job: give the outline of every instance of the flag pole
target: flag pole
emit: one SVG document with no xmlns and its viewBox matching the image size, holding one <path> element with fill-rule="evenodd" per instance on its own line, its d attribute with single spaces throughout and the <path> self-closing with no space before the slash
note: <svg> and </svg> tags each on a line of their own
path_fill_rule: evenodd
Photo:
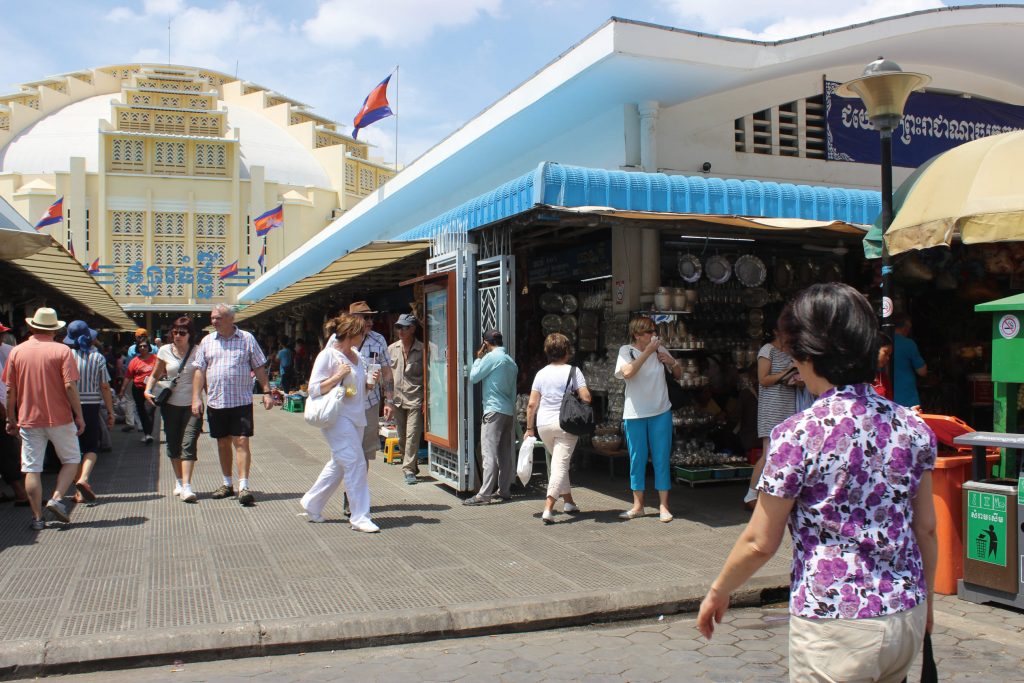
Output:
<svg viewBox="0 0 1024 683">
<path fill-rule="evenodd" d="M 394 71 L 395 77 L 395 106 L 393 110 L 395 121 L 395 155 L 394 168 L 396 175 L 398 172 L 398 91 L 399 69 L 399 65 L 396 64 Z"/>
</svg>

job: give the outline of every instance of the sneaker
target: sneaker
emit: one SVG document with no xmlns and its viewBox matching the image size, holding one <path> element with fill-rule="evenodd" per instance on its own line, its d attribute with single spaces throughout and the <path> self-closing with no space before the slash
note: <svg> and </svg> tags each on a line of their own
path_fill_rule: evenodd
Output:
<svg viewBox="0 0 1024 683">
<path fill-rule="evenodd" d="M 415 485 L 417 482 L 417 476 L 411 473 L 405 473 L 405 483 L 408 485 Z"/>
<path fill-rule="evenodd" d="M 238 495 L 238 500 L 241 505 L 246 506 L 252 506 L 254 503 L 254 497 L 249 489 L 241 489 Z"/>
<path fill-rule="evenodd" d="M 197 496 L 191 488 L 187 487 L 182 489 L 180 496 L 182 501 L 188 503 L 193 503 L 197 501 Z"/>
<path fill-rule="evenodd" d="M 179 484 L 176 483 L 174 488 L 173 490 L 173 494 L 175 497 L 179 497 L 183 491 L 183 487 Z"/>
<path fill-rule="evenodd" d="M 323 523 L 327 521 L 322 515 L 316 514 L 308 511 L 305 513 L 310 523 Z"/>
<path fill-rule="evenodd" d="M 376 533 L 380 531 L 380 529 L 375 523 L 368 521 L 357 523 L 351 524 L 351 530 L 367 533 Z"/>
<path fill-rule="evenodd" d="M 97 497 L 90 485 L 86 482 L 78 482 L 74 485 L 81 497 L 88 501 L 95 501 Z"/>
<path fill-rule="evenodd" d="M 33 519 L 30 523 L 30 528 L 35 531 L 40 531 L 46 529 L 46 522 L 41 519 Z"/>
<path fill-rule="evenodd" d="M 474 496 L 465 500 L 461 503 L 465 506 L 482 506 L 490 504 L 490 499 L 485 499 L 479 496 Z"/>
<path fill-rule="evenodd" d="M 543 523 L 547 525 L 554 523 L 554 516 L 552 512 L 545 509 L 542 514 L 542 519 Z"/>
<path fill-rule="evenodd" d="M 563 508 L 564 512 L 570 514 L 579 513 L 581 508 L 573 503 L 565 502 Z"/>
<path fill-rule="evenodd" d="M 147 445 L 153 444 L 154 440 L 152 436 L 147 434 L 143 439 L 143 443 Z"/>
<path fill-rule="evenodd" d="M 62 502 L 52 499 L 46 503 L 45 508 L 59 521 L 65 523 L 69 523 L 70 521 L 66 508 Z"/>
<path fill-rule="evenodd" d="M 215 490 L 211 495 L 211 498 L 217 499 L 221 499 L 235 496 L 235 490 L 227 485 L 223 484 Z"/>
</svg>

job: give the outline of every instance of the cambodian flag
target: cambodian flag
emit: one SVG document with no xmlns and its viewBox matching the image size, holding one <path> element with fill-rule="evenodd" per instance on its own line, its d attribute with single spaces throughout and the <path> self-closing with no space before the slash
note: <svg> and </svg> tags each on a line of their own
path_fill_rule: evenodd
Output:
<svg viewBox="0 0 1024 683">
<path fill-rule="evenodd" d="M 100 261 L 97 257 L 92 263 L 87 270 L 88 273 L 92 275 L 98 275 L 100 272 Z"/>
<path fill-rule="evenodd" d="M 391 75 L 389 74 L 382 82 L 375 87 L 365 99 L 362 108 L 353 120 L 353 130 L 352 137 L 356 140 L 359 130 L 393 114 L 386 97 L 386 91 Z"/>
<path fill-rule="evenodd" d="M 73 239 L 69 236 L 68 243 L 68 250 L 72 257 L 76 257 L 75 251 L 73 243 Z"/>
<path fill-rule="evenodd" d="M 43 215 L 35 226 L 36 231 L 41 229 L 41 228 L 61 222 L 63 219 L 62 207 L 63 197 L 60 197 L 51 205 Z"/>
<path fill-rule="evenodd" d="M 283 204 L 264 213 L 257 217 L 254 221 L 257 236 L 265 236 L 273 229 L 283 225 Z"/>
<path fill-rule="evenodd" d="M 266 244 L 264 243 L 261 248 L 257 261 L 262 273 L 266 270 L 265 264 L 266 258 Z"/>
<path fill-rule="evenodd" d="M 229 277 L 237 274 L 239 269 L 237 260 L 232 263 L 222 268 L 219 272 L 219 279 L 223 280 Z"/>
</svg>

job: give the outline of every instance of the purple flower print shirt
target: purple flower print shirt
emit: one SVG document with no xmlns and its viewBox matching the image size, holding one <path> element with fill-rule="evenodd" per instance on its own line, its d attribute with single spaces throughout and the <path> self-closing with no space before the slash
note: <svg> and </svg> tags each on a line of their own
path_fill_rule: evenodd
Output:
<svg viewBox="0 0 1024 683">
<path fill-rule="evenodd" d="M 821 395 L 810 408 L 785 420 L 772 431 L 769 451 L 758 489 L 769 495 L 796 500 L 788 525 L 794 541 L 790 606 L 791 614 L 808 618 L 871 618 L 908 610 L 927 599 L 927 589 L 921 555 L 911 527 L 912 502 L 924 471 L 933 469 L 937 443 L 933 432 L 911 411 L 878 395 L 868 383 L 837 387 Z"/>
</svg>

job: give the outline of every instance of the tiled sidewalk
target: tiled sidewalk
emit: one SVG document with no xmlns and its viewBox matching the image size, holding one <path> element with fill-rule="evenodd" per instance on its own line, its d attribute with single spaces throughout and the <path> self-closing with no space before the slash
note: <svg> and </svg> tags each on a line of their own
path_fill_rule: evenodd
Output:
<svg viewBox="0 0 1024 683">
<path fill-rule="evenodd" d="M 253 627 L 257 640 L 285 622 L 296 631 L 287 639 L 301 639 L 303 618 L 329 626 L 422 610 L 515 604 L 514 622 L 559 617 L 548 608 L 553 601 L 690 586 L 680 600 L 695 600 L 718 570 L 747 516 L 739 504 L 742 487 L 675 488 L 671 504 L 677 520 L 665 525 L 653 517 L 623 523 L 616 516 L 628 504 L 625 475 L 611 481 L 603 467 L 574 474 L 577 500 L 584 512 L 576 517 L 559 514 L 555 525 L 541 525 L 542 490 L 534 488 L 505 504 L 466 508 L 451 490 L 426 479 L 414 487 L 403 484 L 399 466 L 373 461 L 370 474 L 374 519 L 383 530 L 374 536 L 352 532 L 340 518 L 340 497 L 327 509 L 328 524 L 307 524 L 297 503 L 328 457 L 322 437 L 296 414 L 258 410 L 251 481 L 257 505 L 244 509 L 234 499 L 214 500 L 207 494 L 220 483 L 214 443 L 204 434 L 194 483 L 199 503 L 186 505 L 171 495 L 174 482 L 167 459 L 133 435 L 116 432 L 114 453 L 102 454 L 93 482 L 99 501 L 74 508 L 70 527 L 31 532 L 27 508 L 0 507 L 0 665 L 41 658 L 49 664 L 54 647 L 76 652 L 55 659 L 137 656 L 135 649 L 100 651 L 110 636 L 174 640 L 177 633 L 218 633 L 226 627 Z M 787 548 L 762 571 L 763 585 L 787 585 Z M 217 643 L 203 642 L 196 649 L 219 649 Z M 237 634 L 219 647 L 237 647 Z"/>
</svg>

